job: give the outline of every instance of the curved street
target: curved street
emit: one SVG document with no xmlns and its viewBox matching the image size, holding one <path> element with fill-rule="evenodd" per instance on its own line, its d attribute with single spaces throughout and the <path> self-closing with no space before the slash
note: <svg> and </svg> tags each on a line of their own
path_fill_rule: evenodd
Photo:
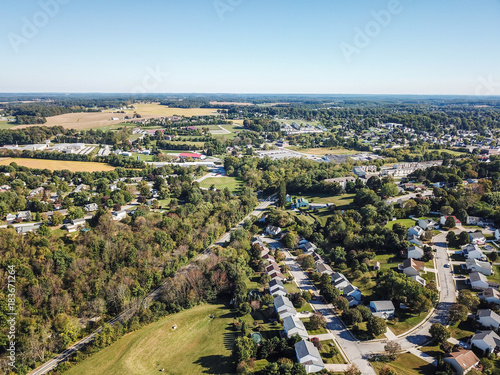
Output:
<svg viewBox="0 0 500 375">
<path fill-rule="evenodd" d="M 403 351 L 409 351 L 430 363 L 434 363 L 434 358 L 427 356 L 417 349 L 430 340 L 429 329 L 433 323 L 447 324 L 450 308 L 456 301 L 456 292 L 452 269 L 444 266 L 449 263 L 446 238 L 447 232 L 442 232 L 433 238 L 433 244 L 436 249 L 435 256 L 435 263 L 437 270 L 439 297 L 439 302 L 435 309 L 431 311 L 430 316 L 420 325 L 406 333 L 399 336 L 394 340 L 388 340 L 358 341 L 343 324 L 337 315 L 333 313 L 333 306 L 322 302 L 318 299 L 311 303 L 314 309 L 322 313 L 327 321 L 327 327 L 333 338 L 342 349 L 349 360 L 357 366 L 363 374 L 376 374 L 367 359 L 371 354 L 383 352 L 386 341 L 394 341 L 400 344 Z M 303 290 L 309 290 L 318 293 L 314 285 L 289 252 L 285 251 L 287 257 L 285 263 L 289 267 L 299 288 Z"/>
</svg>

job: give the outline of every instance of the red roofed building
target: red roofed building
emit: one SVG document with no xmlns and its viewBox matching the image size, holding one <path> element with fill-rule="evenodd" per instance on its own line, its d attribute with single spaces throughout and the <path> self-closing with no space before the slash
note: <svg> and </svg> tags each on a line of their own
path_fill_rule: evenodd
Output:
<svg viewBox="0 0 500 375">
<path fill-rule="evenodd" d="M 462 225 L 461 221 L 457 218 L 454 216 L 450 216 L 454 219 L 456 227 L 461 227 Z M 441 216 L 440 220 L 440 224 L 443 225 L 444 225 L 448 216 Z"/>
<path fill-rule="evenodd" d="M 182 153 L 178 156 L 181 158 L 187 158 L 200 159 L 204 159 L 205 157 L 204 155 L 196 153 Z"/>
</svg>

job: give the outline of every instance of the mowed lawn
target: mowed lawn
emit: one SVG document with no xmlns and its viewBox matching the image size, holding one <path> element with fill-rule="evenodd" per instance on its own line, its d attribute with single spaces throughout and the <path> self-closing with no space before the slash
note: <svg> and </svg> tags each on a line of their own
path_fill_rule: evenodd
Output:
<svg viewBox="0 0 500 375">
<path fill-rule="evenodd" d="M 0 120 L 0 129 L 9 129 L 11 128 L 16 125 L 11 122 L 6 121 L 2 120 L 1 122 Z"/>
<path fill-rule="evenodd" d="M 387 228 L 392 229 L 394 224 L 397 223 L 401 224 L 409 228 L 416 225 L 417 223 L 415 220 L 411 219 L 399 219 L 397 220 L 388 222 L 386 225 Z"/>
<path fill-rule="evenodd" d="M 165 368 L 165 374 L 174 375 L 179 374 L 233 374 L 234 364 L 231 356 L 233 343 L 235 337 L 230 325 L 234 318 L 232 313 L 222 304 L 205 304 L 164 318 L 124 337 L 66 372 L 67 375 L 96 375 L 100 374 L 113 375 L 135 375 L 158 374 L 160 369 Z M 216 318 L 210 319 L 211 313 Z M 175 324 L 177 329 L 172 329 Z"/>
<path fill-rule="evenodd" d="M 205 179 L 199 183 L 200 187 L 209 189 L 213 184 L 217 190 L 222 190 L 227 187 L 231 193 L 236 193 L 240 190 L 243 185 L 243 182 L 233 177 L 224 177 L 210 177 Z"/>
<path fill-rule="evenodd" d="M 389 363 L 389 366 L 396 370 L 397 375 L 416 375 L 420 374 L 425 375 L 430 375 L 435 374 L 435 367 L 421 359 L 410 353 L 404 353 L 399 356 L 395 361 Z M 381 370 L 387 363 L 381 362 L 370 362 L 378 375 Z"/>
<path fill-rule="evenodd" d="M 66 161 L 62 160 L 33 159 L 26 158 L 2 158 L 0 161 L 0 165 L 8 165 L 14 162 L 19 165 L 22 166 L 35 169 L 47 169 L 52 171 L 57 170 L 69 170 L 75 172 L 86 172 L 109 171 L 113 170 L 116 168 L 108 164 L 93 162 Z"/>
<path fill-rule="evenodd" d="M 293 196 L 295 198 L 303 198 L 308 199 L 309 203 L 318 204 L 327 204 L 325 203 L 335 204 L 337 209 L 346 209 L 352 204 L 355 194 L 346 194 L 335 196 L 330 195 L 326 194 L 302 195 L 298 194 Z"/>
</svg>

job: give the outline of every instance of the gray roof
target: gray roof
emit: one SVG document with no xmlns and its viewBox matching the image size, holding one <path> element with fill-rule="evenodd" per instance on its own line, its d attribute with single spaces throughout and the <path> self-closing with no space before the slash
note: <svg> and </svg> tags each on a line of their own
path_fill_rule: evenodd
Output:
<svg viewBox="0 0 500 375">
<path fill-rule="evenodd" d="M 300 333 L 308 337 L 308 335 L 307 331 L 302 321 L 299 319 L 293 316 L 288 316 L 283 319 L 283 325 L 284 329 L 288 332 L 293 329 L 296 328 L 302 331 L 304 331 Z"/>
<path fill-rule="evenodd" d="M 320 364 L 323 364 L 320 354 L 317 348 L 309 341 L 303 340 L 295 344 L 295 349 L 298 359 L 303 358 L 309 355 L 311 355 L 319 359 Z"/>
<path fill-rule="evenodd" d="M 466 267 L 469 268 L 470 268 L 474 266 L 478 266 L 485 269 L 491 270 L 492 268 L 491 264 L 487 262 L 479 261 L 476 259 L 466 259 Z"/>
<path fill-rule="evenodd" d="M 343 291 L 345 293 L 343 294 L 348 294 L 357 290 L 358 288 L 354 286 L 351 284 L 349 284 L 349 285 L 345 287 Z"/>
<path fill-rule="evenodd" d="M 492 330 L 488 331 L 481 331 L 472 336 L 471 341 L 472 342 L 475 340 L 481 340 L 485 342 L 489 347 L 493 349 L 498 346 L 500 346 L 500 336 L 499 336 Z"/>
<path fill-rule="evenodd" d="M 487 277 L 481 273 L 477 272 L 471 272 L 469 275 L 470 280 L 471 282 L 482 281 L 487 282 Z"/>
<path fill-rule="evenodd" d="M 479 309 L 477 312 L 477 317 L 481 318 L 482 317 L 490 317 L 495 320 L 499 322 L 500 322 L 500 315 L 497 314 L 497 313 L 490 309 Z"/>
<path fill-rule="evenodd" d="M 335 284 L 340 282 L 343 281 L 347 281 L 347 279 L 342 273 L 338 272 L 337 272 L 332 275 L 332 280 Z"/>
<path fill-rule="evenodd" d="M 316 264 L 317 271 L 320 273 L 333 273 L 333 271 L 329 265 L 321 261 L 318 261 Z"/>
<path fill-rule="evenodd" d="M 278 279 L 274 279 L 269 282 L 269 286 L 270 288 L 275 286 L 276 285 L 280 285 L 278 286 L 284 287 L 284 285 L 282 281 Z"/>
<path fill-rule="evenodd" d="M 473 233 L 469 233 L 469 235 L 471 238 L 478 239 L 484 238 L 484 236 L 482 232 L 471 232 Z"/>
<path fill-rule="evenodd" d="M 284 306 L 286 306 L 294 309 L 294 307 L 290 300 L 287 297 L 283 296 L 279 296 L 274 299 L 274 304 L 276 309 L 278 309 Z"/>
<path fill-rule="evenodd" d="M 395 309 L 394 304 L 389 300 L 385 300 L 383 301 L 373 301 L 370 303 L 376 311 L 380 311 L 393 310 Z"/>
</svg>

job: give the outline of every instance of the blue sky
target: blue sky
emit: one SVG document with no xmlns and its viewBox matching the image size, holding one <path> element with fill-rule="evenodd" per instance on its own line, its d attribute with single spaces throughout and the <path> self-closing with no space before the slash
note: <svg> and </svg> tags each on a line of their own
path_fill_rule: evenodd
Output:
<svg viewBox="0 0 500 375">
<path fill-rule="evenodd" d="M 204 92 L 257 93 L 470 94 L 500 94 L 500 0 L 389 0 L 348 0 L 123 0 L 119 1 L 71 0 L 10 1 L 0 0 L 4 16 L 0 28 L 0 46 L 2 66 L 0 73 L 0 92 Z"/>
</svg>

